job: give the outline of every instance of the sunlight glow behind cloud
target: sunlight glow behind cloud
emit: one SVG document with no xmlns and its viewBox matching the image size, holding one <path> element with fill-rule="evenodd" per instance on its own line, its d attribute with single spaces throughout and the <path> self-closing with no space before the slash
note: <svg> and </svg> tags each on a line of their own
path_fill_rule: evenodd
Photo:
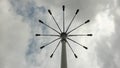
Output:
<svg viewBox="0 0 120 68">
<path fill-rule="evenodd" d="M 115 32 L 115 25 L 113 24 L 115 24 L 114 20 L 114 16 L 110 14 L 110 11 L 108 10 L 101 12 L 97 14 L 95 19 L 97 20 L 95 21 L 97 25 L 96 26 L 98 27 L 94 28 L 98 30 L 96 30 L 97 32 L 97 33 L 104 36 L 105 35 L 109 36 L 113 33 Z"/>
</svg>

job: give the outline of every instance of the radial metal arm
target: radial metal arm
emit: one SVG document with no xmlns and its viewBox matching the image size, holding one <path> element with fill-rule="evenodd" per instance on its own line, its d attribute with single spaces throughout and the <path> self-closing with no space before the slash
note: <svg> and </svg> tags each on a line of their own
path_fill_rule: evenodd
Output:
<svg viewBox="0 0 120 68">
<path fill-rule="evenodd" d="M 92 34 L 76 34 L 72 35 L 68 35 L 69 37 L 74 36 L 92 36 Z"/>
<path fill-rule="evenodd" d="M 86 21 L 82 24 L 68 32 L 68 34 L 80 27 L 85 24 L 91 21 L 89 20 Z"/>
<path fill-rule="evenodd" d="M 66 34 L 69 29 L 72 23 L 79 11 L 79 9 L 77 9 L 75 14 L 70 23 L 68 26 L 67 31 L 66 29 Z"/>
<path fill-rule="evenodd" d="M 44 21 L 39 20 L 39 22 L 43 24 L 53 30 L 59 34 L 61 33 L 59 32 L 53 28 L 43 22 Z"/>
<path fill-rule="evenodd" d="M 49 14 L 51 15 L 53 19 L 60 31 L 61 33 L 62 31 L 59 26 L 52 13 L 50 9 L 48 9 Z"/>
<path fill-rule="evenodd" d="M 55 49 L 51 55 L 50 58 L 52 58 L 59 45 L 61 41 L 62 40 L 60 40 L 57 45 Z"/>
<path fill-rule="evenodd" d="M 37 36 L 55 36 L 59 37 L 59 35 L 47 34 L 34 34 Z"/>
<path fill-rule="evenodd" d="M 63 32 L 65 32 L 65 20 L 64 16 L 65 6 L 64 5 L 62 6 L 63 10 Z"/>
<path fill-rule="evenodd" d="M 41 46 L 40 49 L 42 49 L 46 46 L 47 46 L 56 41 L 61 38 L 58 38 L 54 40 L 45 45 Z"/>
<path fill-rule="evenodd" d="M 86 49 L 89 49 L 85 46 L 84 46 L 81 44 L 69 38 L 66 38 L 69 40 L 81 46 Z"/>
<path fill-rule="evenodd" d="M 73 53 L 76 59 L 77 58 L 78 58 L 74 51 L 73 50 L 69 42 L 66 40 L 67 43 Z"/>
</svg>

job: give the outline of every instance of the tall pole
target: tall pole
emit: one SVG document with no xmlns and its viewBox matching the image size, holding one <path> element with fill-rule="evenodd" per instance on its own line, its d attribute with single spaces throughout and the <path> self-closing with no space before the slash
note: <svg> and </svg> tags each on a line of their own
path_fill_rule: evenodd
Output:
<svg viewBox="0 0 120 68">
<path fill-rule="evenodd" d="M 62 47 L 61 52 L 61 68 L 67 68 L 67 61 L 66 48 L 66 42 L 67 34 L 65 32 L 65 27 L 64 16 L 65 6 L 64 5 L 62 6 L 63 10 L 63 31 L 60 36 L 61 38 Z"/>
<path fill-rule="evenodd" d="M 67 41 L 63 40 L 61 41 L 62 45 L 61 58 L 61 68 L 67 68 L 67 62 L 66 49 L 66 42 Z"/>
</svg>

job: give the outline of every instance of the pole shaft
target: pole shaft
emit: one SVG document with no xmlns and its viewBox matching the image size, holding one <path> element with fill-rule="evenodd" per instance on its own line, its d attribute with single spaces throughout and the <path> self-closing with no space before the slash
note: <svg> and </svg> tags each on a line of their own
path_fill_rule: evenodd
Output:
<svg viewBox="0 0 120 68">
<path fill-rule="evenodd" d="M 61 68 L 67 68 L 67 62 L 66 49 L 66 44 L 65 40 L 60 41 L 62 42 L 62 46 L 61 57 Z"/>
</svg>

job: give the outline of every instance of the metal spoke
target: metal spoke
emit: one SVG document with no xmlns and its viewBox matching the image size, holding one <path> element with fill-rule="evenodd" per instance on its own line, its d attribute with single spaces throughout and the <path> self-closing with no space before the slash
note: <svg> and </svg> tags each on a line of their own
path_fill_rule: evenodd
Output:
<svg viewBox="0 0 120 68">
<path fill-rule="evenodd" d="M 81 46 L 86 49 L 89 49 L 85 46 L 84 46 L 81 44 L 69 38 L 66 38 L 69 40 Z"/>
<path fill-rule="evenodd" d="M 59 38 L 59 35 L 47 34 L 36 34 L 36 36 L 58 36 Z"/>
<path fill-rule="evenodd" d="M 53 19 L 60 31 L 61 33 L 62 31 L 59 26 L 52 13 L 50 9 L 48 9 L 49 14 L 51 15 Z"/>
<path fill-rule="evenodd" d="M 70 36 L 92 36 L 92 34 L 76 34 L 74 35 L 67 35 Z"/>
<path fill-rule="evenodd" d="M 61 38 L 58 38 L 54 40 L 45 45 L 40 47 L 40 49 L 45 48 L 43 47 L 47 46 L 56 41 Z"/>
<path fill-rule="evenodd" d="M 91 21 L 89 20 L 86 21 L 82 24 L 68 32 L 68 34 L 80 27 L 85 24 Z"/>
<path fill-rule="evenodd" d="M 72 23 L 79 11 L 79 9 L 77 9 L 75 14 L 67 28 L 66 33 L 68 31 Z"/>
<path fill-rule="evenodd" d="M 45 25 L 59 34 L 61 33 L 59 32 L 53 28 L 43 22 L 44 21 L 39 20 L 39 22 Z"/>
<path fill-rule="evenodd" d="M 78 58 L 74 51 L 73 50 L 69 42 L 66 40 L 67 43 L 73 53 L 76 59 L 77 58 Z"/>
<path fill-rule="evenodd" d="M 64 14 L 65 6 L 64 5 L 62 6 L 63 10 L 63 32 L 65 32 L 65 23 Z"/>
<path fill-rule="evenodd" d="M 61 41 L 59 41 L 55 49 L 51 55 L 50 58 L 52 58 L 59 45 Z"/>
<path fill-rule="evenodd" d="M 62 12 L 61 15 L 62 13 L 62 18 L 61 22 L 62 26 L 59 24 L 59 20 L 58 22 L 54 15 L 51 11 L 52 10 L 48 9 L 48 15 L 49 13 L 52 20 L 53 18 L 53 22 L 54 22 L 56 23 L 52 23 L 56 26 L 56 28 L 51 26 L 45 22 L 41 20 L 39 20 L 39 23 L 44 25 L 46 27 L 50 29 L 51 29 L 51 30 L 56 32 L 55 34 L 53 33 L 46 34 L 36 33 L 35 36 L 46 37 L 55 37 L 55 39 L 54 39 L 49 42 L 44 44 L 45 45 L 40 46 L 40 49 L 42 49 L 47 46 L 49 46 L 53 44 L 56 44 L 53 50 L 50 55 L 50 59 L 51 58 L 54 56 L 60 45 L 60 44 L 62 45 L 61 50 L 61 63 L 60 68 L 66 68 L 68 67 L 67 60 L 67 53 L 66 46 L 67 44 L 75 58 L 79 58 L 78 57 L 76 54 L 75 50 L 72 50 L 75 48 L 72 48 L 72 44 L 69 43 L 71 42 L 76 45 L 80 46 L 87 50 L 89 48 L 81 44 L 76 40 L 72 39 L 74 37 L 78 37 L 82 36 L 84 37 L 89 36 L 93 36 L 93 34 L 89 33 L 76 34 L 72 34 L 72 32 L 76 30 L 85 24 L 88 24 L 86 23 L 90 22 L 90 20 L 86 20 L 86 21 L 80 24 L 75 27 L 71 28 L 74 23 L 74 21 L 77 16 L 79 12 L 79 9 L 75 10 L 75 13 L 74 13 L 72 18 L 71 19 L 68 23 L 68 25 L 66 25 L 66 6 L 64 5 L 62 5 L 61 10 L 62 8 Z"/>
</svg>

